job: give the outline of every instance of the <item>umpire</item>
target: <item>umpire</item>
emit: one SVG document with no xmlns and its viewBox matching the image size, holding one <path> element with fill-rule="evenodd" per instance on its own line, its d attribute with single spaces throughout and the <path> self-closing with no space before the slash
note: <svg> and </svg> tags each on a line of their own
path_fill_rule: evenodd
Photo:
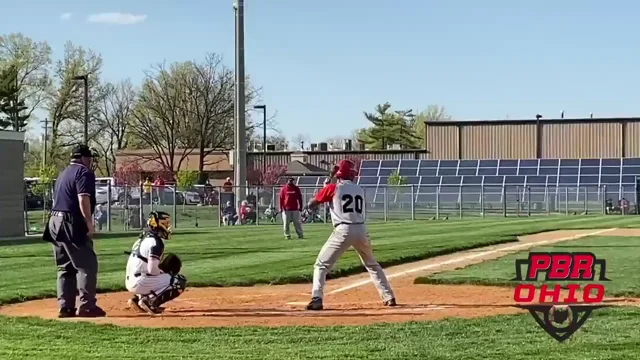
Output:
<svg viewBox="0 0 640 360">
<path fill-rule="evenodd" d="M 96 305 L 96 294 L 98 263 L 96 253 L 94 252 L 92 236 L 94 231 L 93 214 L 96 205 L 95 184 L 95 176 L 92 169 L 94 155 L 89 147 L 85 145 L 80 145 L 72 149 L 71 162 L 59 175 L 55 183 L 53 207 L 42 239 L 53 244 L 55 260 L 57 267 L 57 295 L 59 307 L 58 317 L 63 318 L 76 317 L 105 317 L 105 312 Z M 80 305 L 76 312 L 76 294 L 79 294 Z"/>
</svg>

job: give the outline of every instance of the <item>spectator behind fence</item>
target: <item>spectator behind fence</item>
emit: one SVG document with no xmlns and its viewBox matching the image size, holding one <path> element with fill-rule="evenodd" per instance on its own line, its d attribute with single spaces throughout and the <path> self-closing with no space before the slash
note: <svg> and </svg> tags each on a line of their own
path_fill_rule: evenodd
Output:
<svg viewBox="0 0 640 360">
<path fill-rule="evenodd" d="M 294 178 L 290 177 L 285 185 L 281 189 L 279 198 L 280 202 L 280 209 L 283 218 L 284 234 L 286 239 L 290 239 L 290 223 L 293 222 L 298 239 L 303 239 L 303 232 L 300 220 L 300 213 L 303 208 L 303 204 L 301 192 L 298 186 L 293 182 L 295 182 Z"/>
<path fill-rule="evenodd" d="M 145 201 L 151 202 L 152 183 L 149 177 L 147 177 L 143 184 L 143 198 Z"/>
<path fill-rule="evenodd" d="M 224 208 L 223 207 L 222 216 L 223 223 L 225 226 L 234 225 L 236 223 L 238 216 L 234 205 L 231 201 L 227 201 Z"/>
<path fill-rule="evenodd" d="M 103 226 L 107 223 L 107 212 L 103 210 L 102 205 L 98 204 L 95 211 L 94 217 L 98 230 L 101 231 Z"/>
<path fill-rule="evenodd" d="M 159 205 L 163 205 L 164 191 L 165 183 L 163 179 L 159 176 L 158 176 L 154 182 L 153 185 L 154 189 L 155 188 L 158 199 Z"/>
<path fill-rule="evenodd" d="M 256 222 L 256 214 L 253 207 L 249 203 L 247 200 L 243 200 L 240 208 L 240 212 L 241 224 L 254 223 Z"/>
</svg>

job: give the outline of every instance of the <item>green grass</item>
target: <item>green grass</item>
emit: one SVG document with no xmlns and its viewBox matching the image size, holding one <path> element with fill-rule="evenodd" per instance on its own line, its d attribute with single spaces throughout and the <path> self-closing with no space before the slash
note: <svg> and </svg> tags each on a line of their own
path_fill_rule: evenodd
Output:
<svg viewBox="0 0 640 360">
<path fill-rule="evenodd" d="M 150 359 L 343 359 L 435 359 L 446 360 L 498 359 L 521 360 L 536 358 L 541 359 L 584 360 L 589 359 L 637 359 L 640 352 L 640 310 L 636 309 L 598 310 L 572 339 L 560 344 L 547 335 L 528 315 L 506 316 L 468 320 L 454 319 L 444 321 L 362 326 L 260 328 L 248 327 L 241 328 L 159 329 L 120 328 L 112 326 L 0 317 L 0 359 L 130 359 L 143 357 Z"/>
<path fill-rule="evenodd" d="M 613 281 L 601 282 L 605 287 L 607 296 L 640 296 L 640 272 L 638 272 L 638 264 L 640 260 L 640 239 L 633 237 L 616 237 L 595 236 L 564 242 L 551 246 L 536 247 L 531 251 L 555 251 L 574 252 L 581 251 L 594 253 L 597 258 L 606 259 L 606 276 Z M 461 269 L 434 274 L 430 276 L 417 278 L 414 282 L 424 284 L 464 284 L 510 286 L 514 286 L 519 283 L 510 281 L 515 275 L 515 259 L 527 259 L 528 250 L 494 260 L 488 261 Z M 523 265 L 523 271 L 527 271 Z M 533 282 L 540 285 L 540 282 Z"/>
<path fill-rule="evenodd" d="M 0 359 L 49 359 L 55 357 L 109 359 L 135 358 L 142 355 L 158 359 L 307 359 L 476 359 L 481 355 L 486 359 L 526 359 L 530 358 L 599 359 L 639 358 L 640 310 L 609 310 L 597 312 L 572 341 L 559 345 L 539 328 L 529 316 L 505 316 L 481 319 L 350 327 L 224 328 L 186 329 L 146 329 L 16 318 L 0 317 Z M 185 273 L 193 285 L 204 286 L 248 285 L 258 283 L 310 282 L 313 263 L 318 251 L 331 230 L 329 225 L 306 225 L 306 241 L 284 240 L 280 228 L 268 226 L 228 227 L 207 232 L 182 230 L 167 246 L 167 250 L 183 257 Z M 369 226 L 377 258 L 384 264 L 395 264 L 490 244 L 513 241 L 515 235 L 560 229 L 634 227 L 637 221 L 634 217 L 542 217 L 514 219 L 483 219 L 463 221 L 427 221 L 376 223 Z M 36 243 L 20 245 L 0 242 L 0 261 L 3 275 L 0 279 L 0 304 L 55 295 L 55 271 L 50 244 Z M 107 234 L 95 241 L 100 261 L 99 287 L 104 291 L 123 289 L 122 279 L 126 257 L 122 252 L 129 249 L 136 237 L 130 235 Z M 342 258 L 333 273 L 333 277 L 364 271 L 356 255 L 351 252 Z"/>
</svg>

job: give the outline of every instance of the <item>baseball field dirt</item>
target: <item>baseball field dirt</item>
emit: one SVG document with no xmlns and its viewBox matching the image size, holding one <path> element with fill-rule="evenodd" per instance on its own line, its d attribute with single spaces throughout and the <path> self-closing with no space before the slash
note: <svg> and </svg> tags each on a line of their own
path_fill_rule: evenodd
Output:
<svg viewBox="0 0 640 360">
<path fill-rule="evenodd" d="M 336 325 L 361 325 L 374 323 L 437 320 L 449 317 L 470 318 L 523 312 L 513 306 L 512 289 L 498 287 L 445 285 L 413 285 L 414 277 L 456 269 L 538 246 L 598 235 L 617 236 L 640 236 L 640 229 L 603 229 L 599 230 L 568 230 L 548 232 L 522 237 L 516 242 L 466 251 L 385 269 L 398 299 L 398 307 L 388 308 L 383 306 L 367 273 L 328 281 L 325 295 L 325 311 L 311 312 L 304 310 L 304 306 L 309 300 L 310 285 L 306 284 L 242 287 L 210 288 L 190 288 L 179 298 L 169 303 L 163 314 L 154 316 L 135 313 L 127 307 L 128 293 L 111 293 L 98 295 L 98 303 L 109 313 L 105 319 L 67 319 L 63 321 L 90 321 L 125 326 L 162 327 L 199 327 L 259 325 L 268 326 L 315 325 L 319 326 Z M 35 316 L 47 319 L 56 319 L 56 299 L 44 299 L 0 307 L 0 315 L 15 316 Z M 640 304 L 640 299 L 607 299 L 613 303 Z"/>
</svg>

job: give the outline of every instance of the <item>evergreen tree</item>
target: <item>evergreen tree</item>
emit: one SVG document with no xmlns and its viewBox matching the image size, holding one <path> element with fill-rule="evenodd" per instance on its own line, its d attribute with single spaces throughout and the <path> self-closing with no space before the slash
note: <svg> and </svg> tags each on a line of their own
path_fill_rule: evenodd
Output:
<svg viewBox="0 0 640 360">
<path fill-rule="evenodd" d="M 29 115 L 22 115 L 21 113 L 28 108 L 25 104 L 24 100 L 20 98 L 20 89 L 17 80 L 18 73 L 16 68 L 12 66 L 0 73 L 0 129 L 11 129 L 15 131 L 24 131 L 26 126 Z"/>
<path fill-rule="evenodd" d="M 416 136 L 415 132 L 412 127 L 412 118 L 409 111 L 390 112 L 391 104 L 386 103 L 376 106 L 376 113 L 364 113 L 367 120 L 371 122 L 373 126 L 362 131 L 359 135 L 359 141 L 367 144 L 369 149 L 387 149 L 388 146 L 399 145 L 403 149 L 414 149 L 421 148 L 420 138 Z"/>
</svg>

